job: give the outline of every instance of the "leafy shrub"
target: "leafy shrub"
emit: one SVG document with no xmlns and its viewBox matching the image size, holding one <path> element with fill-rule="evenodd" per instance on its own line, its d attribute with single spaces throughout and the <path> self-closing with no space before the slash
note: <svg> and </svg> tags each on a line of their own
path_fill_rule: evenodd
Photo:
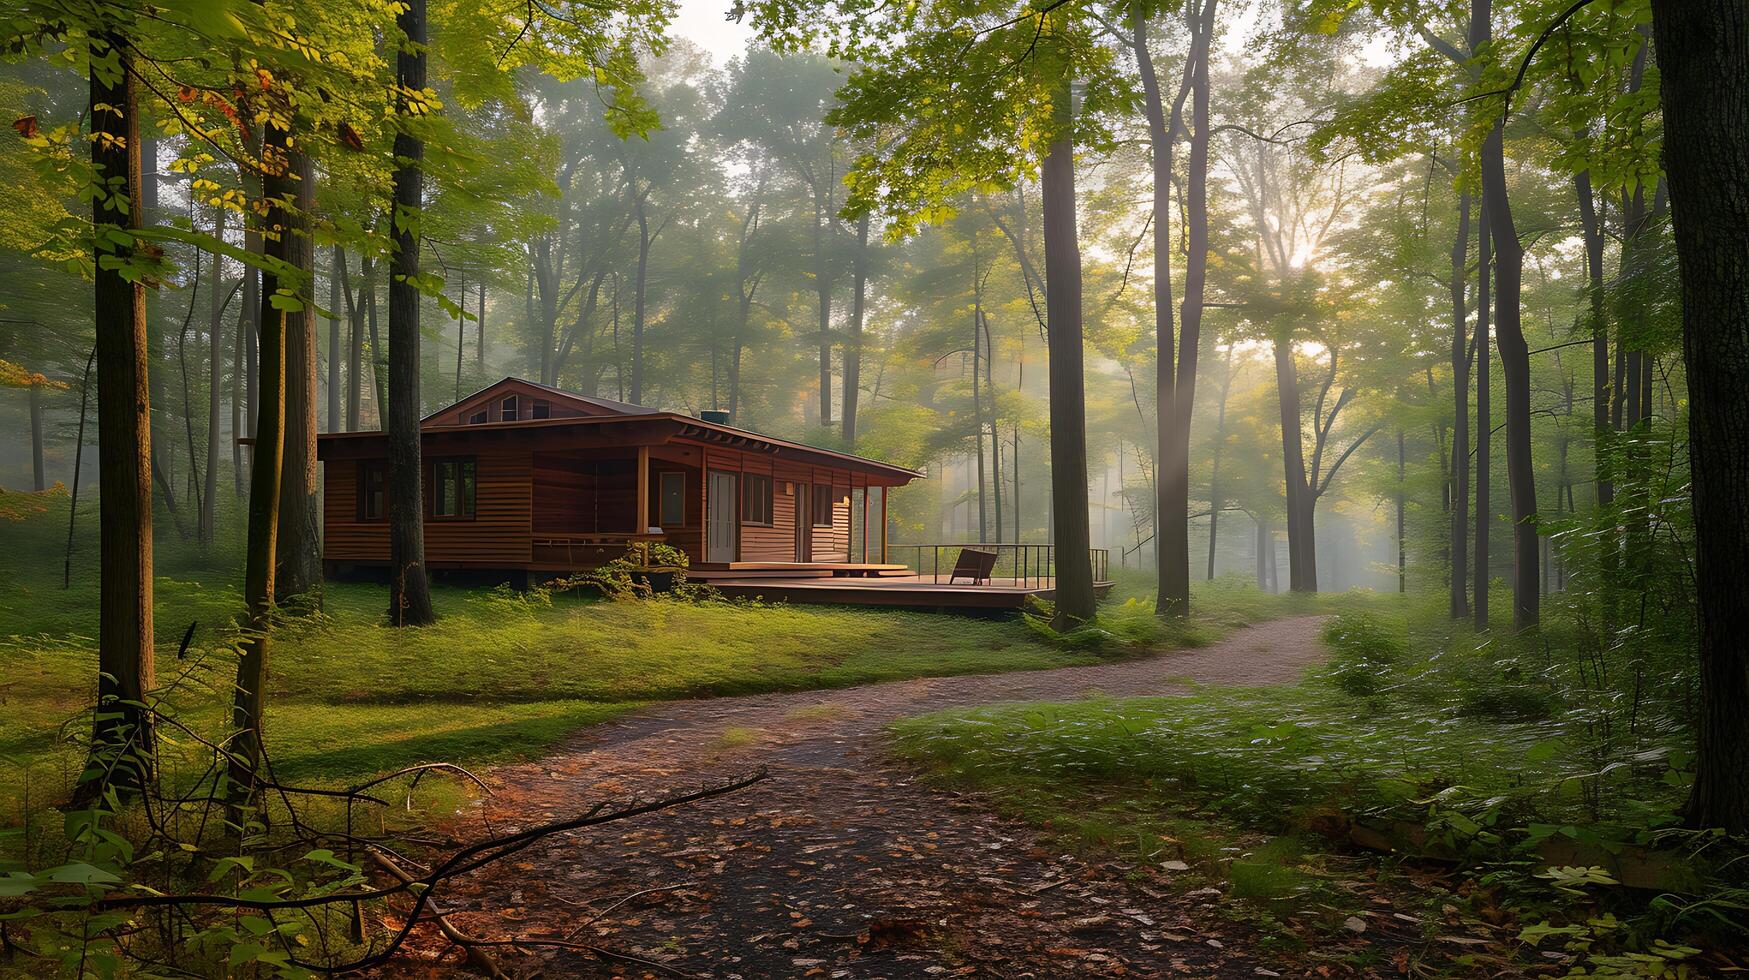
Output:
<svg viewBox="0 0 1749 980">
<path fill-rule="evenodd" d="M 1379 694 L 1393 670 L 1406 656 L 1406 639 L 1400 630 L 1377 616 L 1363 612 L 1342 614 L 1329 621 L 1322 631 L 1322 640 L 1334 652 L 1326 677 L 1340 690 L 1354 696 L 1370 697 Z"/>
</svg>

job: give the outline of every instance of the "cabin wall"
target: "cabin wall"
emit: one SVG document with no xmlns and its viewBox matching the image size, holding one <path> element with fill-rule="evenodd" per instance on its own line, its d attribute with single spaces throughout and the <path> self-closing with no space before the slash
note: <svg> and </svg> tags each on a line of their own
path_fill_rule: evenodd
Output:
<svg viewBox="0 0 1749 980">
<path fill-rule="evenodd" d="M 470 455 L 475 461 L 476 482 L 475 513 L 473 519 L 426 519 L 424 531 L 427 564 L 433 565 L 460 564 L 484 567 L 515 567 L 531 561 L 531 454 L 525 450 L 481 450 L 470 452 L 426 453 L 426 486 L 428 493 L 431 485 L 430 460 Z M 324 560 L 340 562 L 383 563 L 389 562 L 388 521 L 359 521 L 357 515 L 357 475 L 361 461 L 351 459 L 327 460 L 324 484 Z"/>
<path fill-rule="evenodd" d="M 773 460 L 767 456 L 712 449 L 708 454 L 708 467 L 712 470 L 765 474 L 773 477 L 773 501 L 771 526 L 740 522 L 740 560 L 781 562 L 806 561 L 848 561 L 850 554 L 850 493 L 854 475 L 846 469 L 801 465 Z M 797 513 L 796 494 L 815 484 L 831 485 L 834 489 L 831 526 L 811 526 L 811 553 L 798 559 L 796 517 Z"/>
</svg>

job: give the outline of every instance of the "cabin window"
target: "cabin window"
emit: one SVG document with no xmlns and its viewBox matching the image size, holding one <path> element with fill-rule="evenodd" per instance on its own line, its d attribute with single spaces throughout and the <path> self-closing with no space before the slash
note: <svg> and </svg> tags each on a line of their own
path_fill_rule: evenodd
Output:
<svg viewBox="0 0 1749 980">
<path fill-rule="evenodd" d="M 685 527 L 685 473 L 671 471 L 660 473 L 659 523 L 664 527 Z"/>
<path fill-rule="evenodd" d="M 743 513 L 742 517 L 743 523 L 769 526 L 773 524 L 773 483 L 771 475 L 759 474 L 743 474 L 742 479 Z"/>
<path fill-rule="evenodd" d="M 489 413 L 483 409 L 472 414 L 468 420 L 468 424 L 483 424 L 488 421 Z"/>
<path fill-rule="evenodd" d="M 386 463 L 379 461 L 360 461 L 358 465 L 357 482 L 357 520 L 362 521 L 381 521 L 386 515 Z"/>
<path fill-rule="evenodd" d="M 546 419 L 550 417 L 550 406 L 548 402 L 537 400 L 532 404 L 531 417 L 534 419 Z"/>
<path fill-rule="evenodd" d="M 506 398 L 501 402 L 501 421 L 516 421 L 519 417 L 519 402 L 518 397 L 513 395 Z"/>
<path fill-rule="evenodd" d="M 818 527 L 830 527 L 833 523 L 833 511 L 834 499 L 833 490 L 830 485 L 817 485 L 812 486 L 811 517 L 812 525 Z"/>
<path fill-rule="evenodd" d="M 433 518 L 468 519 L 474 517 L 476 481 L 476 464 L 473 458 L 434 459 L 432 466 L 432 514 Z"/>
</svg>

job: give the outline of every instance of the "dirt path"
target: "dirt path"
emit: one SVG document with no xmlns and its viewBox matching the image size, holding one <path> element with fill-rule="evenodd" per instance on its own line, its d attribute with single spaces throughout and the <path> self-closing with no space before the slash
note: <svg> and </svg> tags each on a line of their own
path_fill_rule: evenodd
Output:
<svg viewBox="0 0 1749 980">
<path fill-rule="evenodd" d="M 496 830 L 561 818 L 599 799 L 660 794 L 765 766 L 771 777 L 734 795 L 549 841 L 444 899 L 476 935 L 565 935 L 614 902 L 639 890 L 685 884 L 632 900 L 581 931 L 578 938 L 665 964 L 688 975 L 730 978 L 855 977 L 1257 976 L 1263 964 L 1217 938 L 1210 908 L 1219 896 L 1171 891 L 1166 871 L 1138 878 L 1126 867 L 1093 863 L 1060 853 L 1028 825 L 996 816 L 979 803 L 927 785 L 884 752 L 881 731 L 892 720 L 948 707 L 993 702 L 1172 692 L 1191 682 L 1231 686 L 1289 682 L 1323 658 L 1316 616 L 1251 626 L 1210 647 L 1128 662 L 1036 672 L 913 680 L 847 689 L 670 703 L 582 733 L 544 760 L 497 769 L 488 777 L 496 793 L 478 816 Z M 571 952 L 507 963 L 546 976 L 643 976 L 647 968 L 604 965 Z"/>
</svg>

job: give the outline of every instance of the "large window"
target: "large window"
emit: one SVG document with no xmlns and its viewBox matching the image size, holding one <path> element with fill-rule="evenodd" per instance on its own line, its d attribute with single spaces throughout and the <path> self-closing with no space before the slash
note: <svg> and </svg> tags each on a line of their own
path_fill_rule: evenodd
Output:
<svg viewBox="0 0 1749 980">
<path fill-rule="evenodd" d="M 357 520 L 362 521 L 380 521 L 386 517 L 386 462 L 366 460 L 358 462 L 357 483 Z"/>
<path fill-rule="evenodd" d="M 833 513 L 834 499 L 833 490 L 830 485 L 816 484 L 812 486 L 811 519 L 813 526 L 822 527 L 830 527 L 833 523 Z"/>
<path fill-rule="evenodd" d="M 771 476 L 762 474 L 742 474 L 742 519 L 744 523 L 769 526 L 773 524 L 773 482 Z"/>
<path fill-rule="evenodd" d="M 685 473 L 669 471 L 660 473 L 659 510 L 659 524 L 665 528 L 686 526 L 685 509 Z"/>
<path fill-rule="evenodd" d="M 472 458 L 435 459 L 432 464 L 432 517 L 444 519 L 468 519 L 474 516 L 475 502 L 476 464 Z"/>
</svg>

